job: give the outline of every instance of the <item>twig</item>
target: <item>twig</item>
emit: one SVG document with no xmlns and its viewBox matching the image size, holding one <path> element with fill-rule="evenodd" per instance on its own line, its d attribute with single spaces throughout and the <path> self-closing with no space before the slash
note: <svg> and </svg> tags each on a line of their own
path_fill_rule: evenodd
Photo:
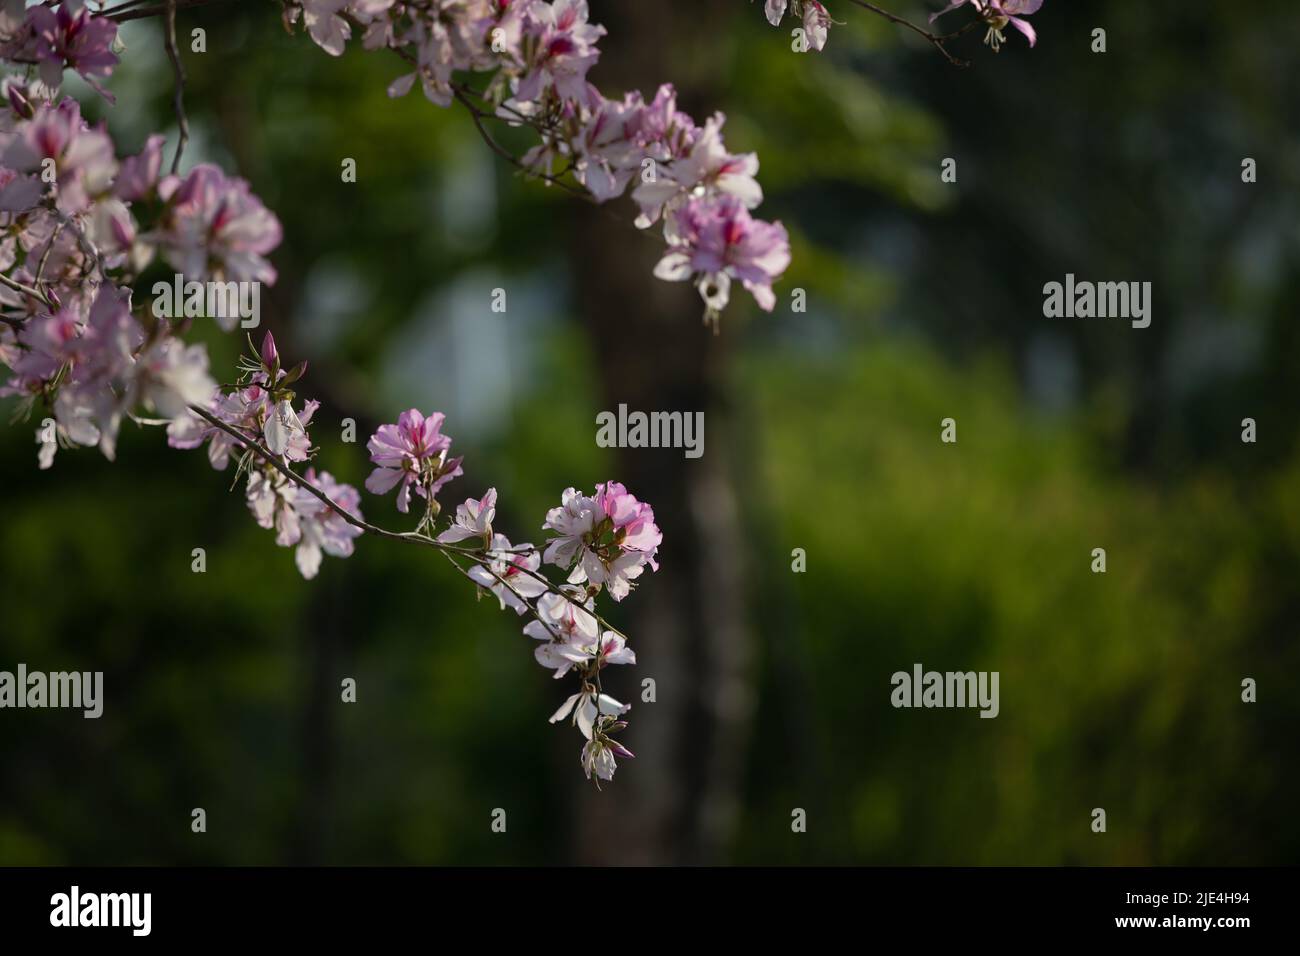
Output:
<svg viewBox="0 0 1300 956">
<path fill-rule="evenodd" d="M 0 283 L 13 290 L 34 298 L 49 307 L 53 307 L 53 303 L 46 295 L 36 288 L 25 285 L 14 280 L 0 272 Z"/>
<path fill-rule="evenodd" d="M 491 559 L 483 554 L 442 542 L 418 532 L 395 532 L 370 523 L 336 503 L 322 490 L 288 467 L 280 457 L 272 453 L 253 437 L 219 419 L 203 407 L 191 404 L 189 410 L 260 457 L 296 486 L 307 491 L 347 522 L 365 532 L 376 536 L 432 548 L 448 556 L 457 555 L 467 558 L 484 568 L 494 578 L 513 593 L 544 626 L 550 629 L 533 603 L 491 567 Z M 516 569 L 543 584 L 549 592 L 570 599 L 550 579 L 536 571 L 515 564 Z M 584 608 L 604 630 L 613 631 L 626 639 L 626 635 L 612 626 L 598 613 Z M 457 568 L 468 577 L 466 570 L 454 561 Z"/>
<path fill-rule="evenodd" d="M 945 35 L 936 34 L 906 19 L 865 0 L 849 0 L 850 3 L 882 17 L 888 21 L 911 31 L 923 38 L 930 43 L 954 66 L 961 68 L 969 67 L 970 63 L 955 56 L 948 51 L 945 45 L 947 41 L 968 32 L 970 25 L 960 31 Z"/>
<path fill-rule="evenodd" d="M 492 151 L 526 174 L 540 179 L 557 186 L 575 196 L 594 203 L 595 199 L 590 193 L 555 176 L 527 167 L 508 150 L 495 140 L 483 123 L 483 119 L 493 116 L 477 108 L 469 99 L 461 89 L 453 87 L 452 91 L 453 97 L 466 108 L 480 136 Z"/>
<path fill-rule="evenodd" d="M 174 78 L 173 105 L 179 128 L 179 137 L 170 170 L 175 175 L 178 171 L 183 151 L 189 140 L 189 125 L 183 102 L 183 92 L 186 76 L 178 51 L 176 39 L 176 18 L 177 0 L 167 0 L 165 26 L 165 48 L 173 69 Z"/>
</svg>

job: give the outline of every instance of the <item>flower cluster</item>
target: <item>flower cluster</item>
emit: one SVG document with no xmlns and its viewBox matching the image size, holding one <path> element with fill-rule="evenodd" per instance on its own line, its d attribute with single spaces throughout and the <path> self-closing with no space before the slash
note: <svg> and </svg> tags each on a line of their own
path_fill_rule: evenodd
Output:
<svg viewBox="0 0 1300 956">
<path fill-rule="evenodd" d="M 594 496 L 585 496 L 573 488 L 565 489 L 560 506 L 549 510 L 543 528 L 556 534 L 548 543 L 543 560 L 570 570 L 569 584 L 585 585 L 592 596 L 604 587 L 616 602 L 628 595 L 647 564 L 657 572 L 656 554 L 663 537 L 654 521 L 653 509 L 647 504 L 640 502 L 620 483 L 609 482 L 597 486 Z"/>
<path fill-rule="evenodd" d="M 121 422 L 142 412 L 172 421 L 191 403 L 208 404 L 215 390 L 204 347 L 184 344 L 171 323 L 132 312 L 130 284 L 158 256 L 194 279 L 274 281 L 275 274 L 263 257 L 280 241 L 280 224 L 248 190 L 247 184 L 211 166 L 197 166 L 186 176 L 162 175 L 162 137 L 151 137 L 140 154 L 119 161 L 106 129 L 87 125 L 75 100 L 42 101 L 47 84 L 25 85 L 12 78 L 3 81 L 4 104 L 0 109 L 0 311 L 6 323 L 0 330 L 0 360 L 12 371 L 0 394 L 22 398 L 28 410 L 40 401 L 52 414 L 37 431 L 41 467 L 49 467 L 60 444 L 97 445 L 109 459 L 114 455 Z M 72 20 L 60 49 L 71 63 L 88 49 L 80 34 L 99 35 L 84 19 L 84 9 Z"/>
<path fill-rule="evenodd" d="M 639 208 L 636 225 L 644 229 L 661 220 L 667 251 L 655 274 L 664 280 L 694 280 L 705 303 L 705 319 L 716 323 L 734 278 L 752 293 L 760 308 L 770 311 L 776 302 L 771 287 L 791 261 L 785 227 L 753 219 L 748 212 L 762 201 L 755 154 L 730 154 L 721 138 L 725 117 L 719 112 L 700 125 L 677 107 L 674 87 L 664 84 L 649 102 L 637 91 L 609 100 L 586 78 L 597 59 L 604 28 L 589 22 L 587 0 L 431 0 L 421 4 L 384 0 L 297 0 L 289 16 L 302 21 L 313 40 L 330 54 L 340 55 L 356 24 L 365 49 L 392 49 L 415 68 L 392 82 L 389 95 L 402 96 L 419 83 L 427 98 L 443 107 L 459 99 L 479 116 L 534 129 L 540 142 L 518 160 L 523 168 L 553 182 L 568 174 L 598 203 L 623 195 L 635 179 L 632 198 Z M 820 3 L 796 0 L 816 48 L 821 48 L 829 19 Z M 456 73 L 491 74 L 480 92 L 457 83 Z"/>
<path fill-rule="evenodd" d="M 558 679 L 576 672 L 580 686 L 551 717 L 552 724 L 568 717 L 586 739 L 580 759 L 587 776 L 610 781 L 620 759 L 634 755 L 613 737 L 628 725 L 623 716 L 630 708 L 601 691 L 600 673 L 609 664 L 635 664 L 637 658 L 622 634 L 608 627 L 596 610 L 596 599 L 605 590 L 617 602 L 627 596 L 646 565 L 657 571 L 656 555 L 663 536 L 654 521 L 654 511 L 615 481 L 598 485 L 590 497 L 570 488 L 563 493 L 561 505 L 548 512 L 542 529 L 553 532 L 543 555 L 532 543 L 515 544 L 493 528 L 497 507 L 497 490 L 491 487 L 480 499 L 470 498 L 457 506 L 453 521 L 435 537 L 428 536 L 442 511 L 434 499 L 444 482 L 461 473 L 461 459 L 447 460 L 450 439 L 441 433 L 444 415 L 411 409 L 401 414 L 397 423 L 381 425 L 369 441 L 371 462 L 376 466 L 365 486 L 378 495 L 398 489 L 398 510 L 407 512 L 410 488 L 426 498 L 427 508 L 414 535 L 450 555 L 468 579 L 498 600 L 500 607 L 531 618 L 522 631 L 537 642 L 534 658 Z M 570 570 L 565 584 L 556 585 L 540 572 L 544 562 Z"/>
<path fill-rule="evenodd" d="M 362 528 L 348 521 L 344 514 L 361 519 L 359 492 L 351 486 L 337 482 L 328 472 L 307 468 L 304 483 L 319 490 L 335 507 L 290 478 L 284 471 L 251 450 L 249 442 L 258 442 L 284 466 L 311 460 L 314 452 L 307 429 L 320 403 L 310 400 L 296 410 L 293 386 L 306 372 L 306 362 L 283 370 L 274 337 L 268 332 L 257 355 L 241 361 L 239 381 L 227 391 L 212 393 L 204 403 L 196 403 L 208 416 L 183 408 L 167 427 L 169 446 L 191 450 L 207 443 L 209 461 L 217 470 L 225 470 L 234 451 L 238 460 L 238 474 L 248 474 L 245 494 L 247 505 L 259 526 L 276 531 L 276 544 L 295 548 L 296 566 L 308 580 L 318 573 L 323 553 L 345 558 L 353 552 L 353 539 L 363 533 Z"/>
<path fill-rule="evenodd" d="M 376 430 L 367 443 L 373 469 L 364 484 L 372 494 L 396 493 L 397 509 L 407 514 L 413 492 L 426 503 L 414 532 L 386 532 L 363 519 L 358 490 L 315 466 L 316 449 L 308 432 L 320 405 L 295 395 L 307 363 L 286 367 L 271 333 L 239 363 L 235 382 L 218 388 L 202 345 L 186 345 L 170 312 L 133 306 L 131 287 L 151 263 L 164 262 L 182 279 L 213 284 L 275 282 L 268 256 L 281 240 L 281 226 L 244 182 L 203 163 L 182 176 L 163 172 L 163 136 L 151 135 L 137 155 L 121 158 L 104 126 L 87 125 L 75 100 L 59 96 L 64 70 L 75 70 L 107 97 L 99 84 L 116 64 L 116 25 L 74 0 L 57 6 L 0 5 L 0 59 L 21 67 L 23 75 L 0 79 L 0 357 L 11 372 L 0 393 L 49 411 L 37 432 L 39 465 L 48 469 L 60 444 L 97 445 L 112 459 L 123 419 L 166 426 L 168 444 L 181 450 L 203 448 L 217 471 L 235 462 L 249 512 L 293 557 L 304 579 L 318 575 L 325 554 L 346 559 L 364 532 L 411 541 L 442 551 L 471 582 L 523 617 L 538 662 L 559 678 L 577 674 L 580 686 L 551 719 L 570 718 L 584 736 L 581 763 L 588 777 L 608 781 L 629 751 L 615 739 L 629 708 L 601 691 L 601 672 L 610 664 L 635 664 L 635 654 L 595 608 L 602 590 L 622 601 L 647 563 L 654 569 L 661 536 L 650 508 L 612 481 L 585 497 L 570 489 L 543 525 L 554 532 L 544 560 L 568 569 L 568 581 L 553 583 L 542 573 L 543 551 L 494 531 L 497 489 L 457 506 L 454 519 L 439 529 L 441 489 L 463 473 L 439 414 L 410 409 Z M 548 139 L 548 146 L 582 158 L 579 179 L 601 200 L 625 190 L 646 151 L 662 159 L 674 185 L 638 195 L 644 225 L 708 203 L 749 208 L 759 199 L 754 157 L 731 157 L 720 144 L 721 116 L 699 129 L 675 109 L 667 86 L 651 105 L 634 96 L 610 105 L 585 81 L 603 30 L 587 22 L 585 3 L 568 0 L 432 0 L 418 5 L 387 0 L 309 1 L 296 8 L 315 41 L 336 54 L 359 24 L 366 44 L 413 52 L 415 71 L 394 86 L 420 84 L 435 102 L 451 102 L 454 70 L 495 70 L 502 85 L 496 104 L 516 115 L 572 120 L 569 139 Z M 757 295 L 771 284 L 744 261 L 757 253 L 719 249 L 692 259 L 702 271 L 733 273 Z M 217 315 L 228 331 L 236 317 Z"/>
<path fill-rule="evenodd" d="M 117 24 L 105 17 L 93 16 L 81 0 L 64 0 L 56 9 L 43 5 L 29 7 L 19 15 L 9 12 L 14 8 L 22 12 L 22 4 L 8 3 L 0 14 L 0 58 L 17 63 L 36 65 L 41 81 L 51 89 L 59 87 L 64 69 L 74 70 L 93 88 L 111 102 L 113 98 L 101 85 L 119 61 L 112 49 L 117 36 Z"/>
</svg>

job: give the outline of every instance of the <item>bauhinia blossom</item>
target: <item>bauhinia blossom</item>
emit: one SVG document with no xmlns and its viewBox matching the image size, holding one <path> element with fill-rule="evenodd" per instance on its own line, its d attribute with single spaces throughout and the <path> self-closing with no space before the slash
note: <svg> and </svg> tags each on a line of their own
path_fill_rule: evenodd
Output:
<svg viewBox="0 0 1300 956">
<path fill-rule="evenodd" d="M 539 573 L 541 557 L 531 544 L 512 545 L 504 535 L 494 533 L 485 564 L 471 567 L 466 575 L 497 597 L 502 609 L 509 607 L 521 615 L 530 610 L 529 601 L 547 592 L 548 585 Z"/>
<path fill-rule="evenodd" d="M 752 294 L 761 308 L 771 312 L 776 302 L 771 285 L 790 263 L 789 236 L 781 223 L 768 223 L 753 219 L 741 200 L 732 195 L 718 198 L 691 199 L 669 215 L 666 231 L 670 248 L 655 268 L 656 276 L 671 281 L 693 280 L 707 307 L 706 317 L 714 319 L 729 300 L 731 283 L 736 279 Z"/>
<path fill-rule="evenodd" d="M 1005 41 L 1003 31 L 1009 24 L 1025 36 L 1031 48 L 1036 45 L 1036 31 L 1023 17 L 1034 14 L 1041 8 L 1043 0 L 956 0 L 930 17 L 931 24 L 939 17 L 968 3 L 988 26 L 985 41 L 996 53 Z"/>
<path fill-rule="evenodd" d="M 537 618 L 524 627 L 524 634 L 541 642 L 535 649 L 535 657 L 541 665 L 554 670 L 557 680 L 577 665 L 592 663 L 597 670 L 609 664 L 636 664 L 636 657 L 621 634 L 610 630 L 602 631 L 593 610 L 593 599 L 582 600 L 582 595 L 547 592 L 537 600 Z"/>
<path fill-rule="evenodd" d="M 495 515 L 497 492 L 495 488 L 491 488 L 481 499 L 468 499 L 462 504 L 457 506 L 456 514 L 453 524 L 445 531 L 438 535 L 437 540 L 442 543 L 455 543 L 470 538 L 480 538 L 486 547 L 492 539 L 492 521 Z"/>
<path fill-rule="evenodd" d="M 583 689 L 566 700 L 550 719 L 552 723 L 569 717 L 587 740 L 581 754 L 581 763 L 589 780 L 594 773 L 599 780 L 612 780 L 617 765 L 614 757 L 632 758 L 635 754 L 613 739 L 612 734 L 625 729 L 628 724 L 618 718 L 631 708 L 585 683 Z"/>
<path fill-rule="evenodd" d="M 616 602 L 628 595 L 647 564 L 654 570 L 658 570 L 656 555 L 663 536 L 654 522 L 653 508 L 632 496 L 618 481 L 598 485 L 594 496 L 585 496 L 573 488 L 565 489 L 560 506 L 549 510 L 543 528 L 557 533 L 548 543 L 544 556 L 545 561 L 571 570 L 568 580 L 571 584 L 587 584 L 592 594 L 604 587 Z"/>
<path fill-rule="evenodd" d="M 388 94 L 401 97 L 413 89 L 417 80 L 430 102 L 446 107 L 459 100 L 477 114 L 535 129 L 540 141 L 516 161 L 521 168 L 549 179 L 568 174 L 599 203 L 617 199 L 636 181 L 633 198 L 639 208 L 635 224 L 644 229 L 690 198 L 710 200 L 733 195 L 752 210 L 763 197 L 755 177 L 759 160 L 751 153 L 731 153 L 721 140 L 722 115 L 718 114 L 701 126 L 676 107 L 675 91 L 665 83 L 649 104 L 635 91 L 616 98 L 604 96 L 587 78 L 599 57 L 598 42 L 606 30 L 590 21 L 587 0 L 433 0 L 419 4 L 377 0 L 301 0 L 288 6 L 288 22 L 302 21 L 312 39 L 330 54 L 339 55 L 358 24 L 363 28 L 362 45 L 368 49 L 388 48 L 416 68 L 392 81 Z M 821 49 L 830 20 L 822 4 L 809 0 L 792 0 L 810 48 Z M 457 79 L 457 74 L 491 74 L 479 92 Z M 759 294 L 779 278 L 784 266 L 748 288 Z M 706 318 L 716 320 L 722 299 L 714 296 L 706 302 Z M 663 241 L 673 244 L 669 225 Z"/>
<path fill-rule="evenodd" d="M 438 411 L 426 417 L 414 407 L 400 415 L 396 424 L 382 424 L 368 442 L 371 460 L 376 466 L 365 482 L 366 489 L 375 494 L 386 494 L 394 488 L 398 488 L 397 507 L 402 514 L 408 513 L 411 489 L 425 499 L 429 516 L 436 516 L 438 507 L 435 498 L 441 487 L 462 473 L 461 458 L 448 459 L 447 454 L 452 440 L 439 431 L 446 417 Z"/>
<path fill-rule="evenodd" d="M 26 19 L 14 32 L 0 51 L 0 55 L 14 62 L 38 63 L 40 79 L 48 87 L 55 90 L 60 86 L 64 69 L 74 70 L 94 89 L 112 102 L 112 97 L 99 82 L 107 78 L 119 61 L 112 50 L 117 34 L 117 24 L 106 17 L 92 15 L 81 0 L 64 0 L 56 9 L 43 5 L 30 7 L 26 12 Z"/>
<path fill-rule="evenodd" d="M 802 24 L 802 42 L 794 46 L 797 52 L 820 51 L 824 48 L 831 20 L 828 12 L 823 4 L 817 0 L 764 0 L 764 14 L 773 26 L 779 26 L 788 9 Z"/>
<path fill-rule="evenodd" d="M 294 504 L 299 520 L 300 534 L 295 551 L 296 565 L 305 579 L 316 577 L 324 553 L 344 559 L 353 553 L 353 541 L 363 533 L 361 529 L 352 524 L 306 489 L 298 488 Z M 318 488 L 339 507 L 361 518 L 359 492 L 352 486 L 338 482 L 327 472 L 316 473 L 313 468 L 308 468 L 304 476 L 308 482 Z"/>
</svg>

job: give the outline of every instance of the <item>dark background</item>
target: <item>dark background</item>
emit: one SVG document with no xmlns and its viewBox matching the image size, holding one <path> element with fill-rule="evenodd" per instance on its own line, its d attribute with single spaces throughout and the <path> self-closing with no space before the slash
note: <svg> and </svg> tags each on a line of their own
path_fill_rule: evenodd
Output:
<svg viewBox="0 0 1300 956">
<path fill-rule="evenodd" d="M 368 471 L 364 447 L 339 442 L 341 418 L 355 416 L 361 438 L 408 406 L 443 409 L 467 472 L 443 493 L 448 506 L 495 484 L 499 527 L 515 540 L 541 540 L 540 520 L 564 487 L 617 478 L 657 508 L 663 567 L 615 612 L 640 658 L 607 684 L 634 707 L 627 742 L 638 754 L 600 794 L 581 777 L 578 734 L 545 720 L 569 689 L 537 666 L 514 614 L 502 614 L 427 552 L 370 538 L 307 583 L 202 454 L 169 451 L 158 429 L 126 429 L 115 465 L 84 449 L 38 473 L 31 421 L 0 433 L 6 503 L 0 525 L 0 668 L 104 670 L 106 708 L 97 722 L 59 710 L 0 712 L 0 864 L 637 862 L 1044 864 L 1257 864 L 1295 862 L 1300 456 L 1296 386 L 1300 292 L 1297 77 L 1300 16 L 1291 2 L 1046 2 L 1033 51 L 1016 34 L 996 57 L 972 33 L 953 46 L 974 65 L 956 70 L 929 46 L 841 0 L 826 53 L 799 57 L 749 2 L 592 2 L 592 18 L 610 28 L 593 79 L 609 95 L 671 79 L 697 121 L 723 109 L 730 149 L 760 153 L 765 218 L 781 218 L 792 234 L 794 261 L 767 316 L 739 292 L 715 339 L 701 324 L 694 292 L 650 277 L 660 244 L 636 234 L 626 199 L 599 211 L 517 176 L 482 145 L 465 113 L 383 93 L 403 64 L 353 43 L 339 61 L 282 29 L 275 4 L 249 1 L 181 13 L 180 34 L 205 27 L 209 52 L 185 55 L 192 163 L 207 159 L 246 177 L 286 228 L 262 311 L 288 359 L 312 362 L 300 393 L 324 402 L 313 430 L 323 467 L 358 486 Z M 83 97 L 128 154 L 154 129 L 175 130 L 158 22 L 128 26 L 114 109 Z M 596 448 L 594 416 L 616 406 L 706 411 L 705 454 Z M 889 676 L 918 662 L 937 670 L 998 670 L 1002 714 L 891 708 Z M 1153 324 L 1042 317 L 1042 285 L 1065 277 L 1154 283 Z M 219 377 L 232 368 L 239 341 L 203 327 Z M 390 498 L 362 497 L 367 518 L 401 528 Z M 889 7 L 920 22 L 935 7 L 895 0 Z M 939 443 L 942 418 L 958 420 L 958 444 Z M 339 703 L 342 678 L 358 680 L 358 704 Z M 639 703 L 639 680 L 656 679 L 658 702 Z M 1242 678 L 1259 681 L 1259 703 L 1241 703 Z M 208 833 L 190 832 L 191 808 L 207 809 Z M 1089 52 L 1093 27 L 1107 29 L 1108 53 Z M 357 159 L 358 183 L 340 183 L 342 158 Z M 1242 158 L 1258 160 L 1258 183 L 1241 183 Z M 1091 832 L 1091 808 L 1107 809 L 1108 833 Z M 958 160 L 958 183 L 939 181 L 944 157 Z M 1089 572 L 1094 547 L 1107 549 L 1107 574 Z M 1241 443 L 1242 418 L 1258 421 L 1258 443 Z M 207 573 L 190 572 L 192 548 L 207 549 Z M 508 290 L 507 313 L 489 311 L 493 288 Z M 791 549 L 807 549 L 807 573 L 791 573 Z M 808 833 L 791 833 L 793 808 L 807 810 Z M 507 834 L 488 828 L 496 807 L 508 810 Z M 793 288 L 807 290 L 807 313 L 790 311 Z"/>
</svg>

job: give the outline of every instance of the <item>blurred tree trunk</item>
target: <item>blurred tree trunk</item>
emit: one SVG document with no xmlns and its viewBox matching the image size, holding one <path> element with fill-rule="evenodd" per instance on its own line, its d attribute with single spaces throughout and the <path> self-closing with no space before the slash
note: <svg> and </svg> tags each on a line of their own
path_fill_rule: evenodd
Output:
<svg viewBox="0 0 1300 956">
<path fill-rule="evenodd" d="M 616 477 L 653 504 L 665 537 L 659 573 L 645 575 L 643 591 L 628 602 L 629 633 L 639 656 L 634 685 L 623 675 L 612 675 L 633 707 L 627 741 L 639 757 L 620 770 L 614 786 L 578 801 L 578 858 L 583 863 L 672 864 L 714 862 L 728 843 L 736 816 L 751 709 L 751 636 L 745 616 L 744 548 L 734 484 L 729 468 L 725 362 L 734 327 L 715 337 L 701 322 L 702 304 L 692 285 L 661 283 L 650 274 L 663 246 L 659 239 L 635 234 L 632 208 L 624 200 L 603 208 L 577 206 L 573 252 L 578 308 L 593 341 L 604 409 L 626 403 L 630 410 L 704 411 L 704 455 L 689 461 L 680 450 L 621 450 Z M 702 0 L 688 4 L 593 4 L 592 18 L 609 29 L 593 79 L 611 99 L 626 89 L 641 89 L 649 99 L 660 82 L 671 77 L 678 88 L 679 104 L 700 122 L 720 104 L 718 40 L 736 5 L 728 0 Z M 641 702 L 639 681 L 646 676 L 656 680 L 656 703 Z"/>
</svg>

